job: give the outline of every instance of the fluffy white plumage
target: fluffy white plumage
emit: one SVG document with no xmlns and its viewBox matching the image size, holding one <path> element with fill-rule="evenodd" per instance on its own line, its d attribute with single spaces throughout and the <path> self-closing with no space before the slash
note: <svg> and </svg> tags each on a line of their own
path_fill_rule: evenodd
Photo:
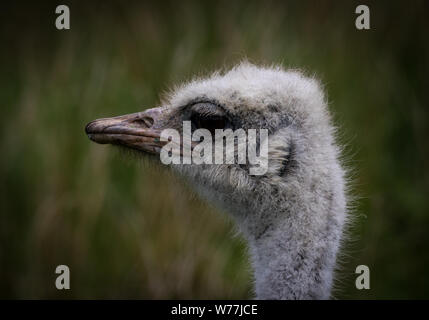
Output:
<svg viewBox="0 0 429 320">
<path fill-rule="evenodd" d="M 255 277 L 255 290 L 257 298 L 268 299 L 326 299 L 330 297 L 336 258 L 346 218 L 345 172 L 339 162 L 340 152 L 334 138 L 334 130 L 321 87 L 315 79 L 306 77 L 298 71 L 284 71 L 281 67 L 263 68 L 245 62 L 225 73 L 216 73 L 205 79 L 196 79 L 174 90 L 167 98 L 164 105 L 170 110 L 199 101 L 210 101 L 223 106 L 234 119 L 238 119 L 241 128 L 268 128 L 270 132 L 269 142 L 269 172 L 261 177 L 250 177 L 245 170 L 232 165 L 204 166 L 177 166 L 178 170 L 189 179 L 197 192 L 232 215 L 249 244 Z"/>
</svg>

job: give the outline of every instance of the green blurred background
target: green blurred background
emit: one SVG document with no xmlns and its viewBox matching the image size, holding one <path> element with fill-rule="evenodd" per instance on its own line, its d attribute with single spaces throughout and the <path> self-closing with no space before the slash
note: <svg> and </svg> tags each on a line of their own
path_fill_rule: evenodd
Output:
<svg viewBox="0 0 429 320">
<path fill-rule="evenodd" d="M 49 1 L 36 3 L 19 1 L 13 4 L 2 4 L 0 12 L 0 151 L 0 298 L 252 298 L 251 274 L 245 247 L 227 219 L 192 195 L 180 181 L 159 168 L 143 165 L 141 160 L 122 156 L 114 148 L 92 144 L 84 133 L 85 123 L 96 118 L 134 112 L 157 105 L 160 94 L 174 84 L 219 68 L 231 66 L 246 57 L 254 63 L 278 63 L 314 74 L 323 81 L 345 151 L 347 162 L 353 169 L 353 195 L 358 197 L 354 214 L 356 221 L 342 258 L 344 262 L 335 297 L 344 299 L 429 298 L 429 178 L 428 33 L 428 3 L 423 1 L 293 2 L 216 1 L 120 2 Z M 59 4 L 68 4 L 71 12 L 71 30 L 58 32 L 55 27 L 55 7 Z M 354 270 L 358 264 L 369 265 L 371 272 L 371 289 L 359 291 L 354 286 Z M 54 269 L 59 264 L 69 265 L 71 272 L 71 290 L 56 291 Z M 357 4 L 368 4 L 371 11 L 371 30 L 359 31 L 354 27 Z"/>
</svg>

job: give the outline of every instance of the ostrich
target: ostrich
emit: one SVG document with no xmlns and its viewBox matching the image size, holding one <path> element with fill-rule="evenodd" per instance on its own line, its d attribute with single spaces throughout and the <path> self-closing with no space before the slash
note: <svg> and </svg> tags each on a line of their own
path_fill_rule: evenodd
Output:
<svg viewBox="0 0 429 320">
<path fill-rule="evenodd" d="M 98 143 L 119 145 L 136 150 L 159 161 L 160 150 L 165 144 L 160 137 L 161 130 L 168 128 L 182 129 L 182 121 L 191 120 L 193 130 L 203 128 L 210 130 L 229 128 L 237 129 L 264 128 L 268 130 L 268 168 L 264 175 L 249 175 L 249 166 L 236 164 L 174 164 L 168 165 L 189 183 L 199 195 L 230 215 L 247 242 L 254 274 L 254 288 L 257 299 L 330 299 L 336 263 L 336 256 L 341 242 L 347 215 L 345 172 L 339 160 L 340 150 L 335 141 L 335 132 L 320 85 L 315 79 L 306 77 L 299 71 L 286 71 L 279 66 L 271 67 L 256 66 L 248 62 L 243 62 L 228 71 L 215 73 L 207 78 L 195 79 L 178 87 L 167 95 L 160 107 L 118 117 L 98 119 L 89 123 L 85 130 L 91 140 Z"/>
</svg>

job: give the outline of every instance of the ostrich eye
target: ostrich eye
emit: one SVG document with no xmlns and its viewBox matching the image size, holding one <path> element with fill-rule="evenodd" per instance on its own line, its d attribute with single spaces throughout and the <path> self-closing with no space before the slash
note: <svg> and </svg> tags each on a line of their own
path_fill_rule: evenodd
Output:
<svg viewBox="0 0 429 320">
<path fill-rule="evenodd" d="M 206 115 L 194 114 L 191 118 L 192 125 L 195 130 L 198 129 L 203 128 L 209 130 L 213 136 L 214 136 L 216 128 L 217 129 L 225 129 L 230 126 L 229 125 L 229 121 L 225 117 L 217 115 Z"/>
</svg>

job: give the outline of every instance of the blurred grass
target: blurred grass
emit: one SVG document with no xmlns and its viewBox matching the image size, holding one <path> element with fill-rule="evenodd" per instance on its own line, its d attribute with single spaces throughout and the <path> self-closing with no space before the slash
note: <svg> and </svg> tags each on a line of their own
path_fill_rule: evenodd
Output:
<svg viewBox="0 0 429 320">
<path fill-rule="evenodd" d="M 428 136 L 428 26 L 426 15 L 429 6 L 424 2 L 371 2 L 371 31 L 356 31 L 354 24 L 356 3 L 307 2 L 293 3 L 243 1 L 138 3 L 70 1 L 71 31 L 57 31 L 54 26 L 56 1 L 42 3 L 22 2 L 5 5 L 1 12 L 0 145 L 2 151 L 0 173 L 0 298 L 251 298 L 251 277 L 244 244 L 233 233 L 233 228 L 225 217 L 192 196 L 182 182 L 159 168 L 141 165 L 141 160 L 123 158 L 113 148 L 91 144 L 84 133 L 84 125 L 92 119 L 138 111 L 157 105 L 159 95 L 173 84 L 221 67 L 230 66 L 246 57 L 256 63 L 282 63 L 286 67 L 301 68 L 319 77 L 323 82 L 351 164 L 355 168 L 353 193 L 362 198 L 357 203 L 357 222 L 352 233 L 352 242 L 347 248 L 338 298 L 429 298 L 429 233 L 429 208 L 427 197 L 429 187 Z M 371 291 L 359 291 L 354 288 L 354 268 L 364 263 L 371 268 Z M 71 269 L 71 291 L 55 290 L 55 266 L 66 263 Z"/>
</svg>

